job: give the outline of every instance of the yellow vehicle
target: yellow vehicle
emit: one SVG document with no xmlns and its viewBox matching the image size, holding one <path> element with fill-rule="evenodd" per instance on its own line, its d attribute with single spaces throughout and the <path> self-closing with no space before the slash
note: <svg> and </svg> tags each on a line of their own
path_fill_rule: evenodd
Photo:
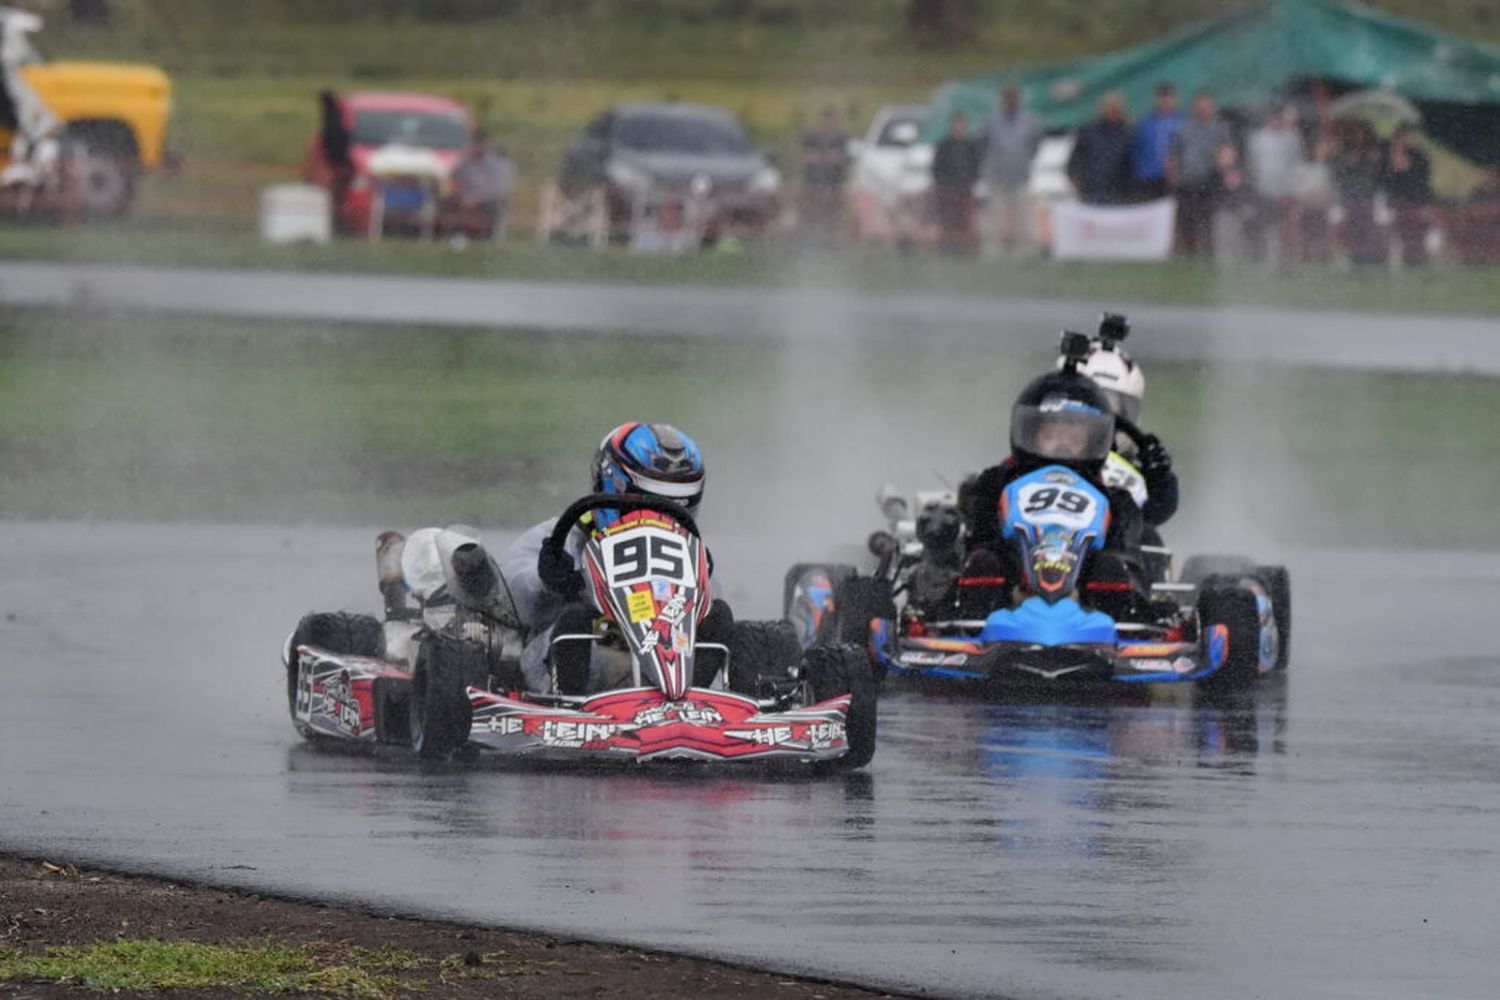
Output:
<svg viewBox="0 0 1500 1000">
<path fill-rule="evenodd" d="M 124 213 L 132 203 L 138 172 L 161 165 L 171 104 L 169 77 L 160 69 L 144 65 L 96 62 L 45 62 L 26 37 L 41 26 L 39 19 L 0 7 L 0 28 L 6 35 L 4 66 L 0 68 L 0 169 L 41 146 L 38 136 L 25 136 L 29 130 L 55 139 L 61 154 L 57 161 L 70 171 L 69 187 L 85 215 L 112 216 Z"/>
</svg>

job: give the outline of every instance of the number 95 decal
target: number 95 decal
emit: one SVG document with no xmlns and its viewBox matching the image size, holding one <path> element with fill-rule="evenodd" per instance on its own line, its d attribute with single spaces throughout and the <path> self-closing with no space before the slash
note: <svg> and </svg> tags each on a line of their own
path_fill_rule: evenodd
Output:
<svg viewBox="0 0 1500 1000">
<path fill-rule="evenodd" d="M 656 579 L 689 586 L 696 585 L 687 544 L 681 536 L 656 529 L 641 528 L 604 540 L 604 562 L 610 586 L 617 587 L 649 579 Z"/>
</svg>

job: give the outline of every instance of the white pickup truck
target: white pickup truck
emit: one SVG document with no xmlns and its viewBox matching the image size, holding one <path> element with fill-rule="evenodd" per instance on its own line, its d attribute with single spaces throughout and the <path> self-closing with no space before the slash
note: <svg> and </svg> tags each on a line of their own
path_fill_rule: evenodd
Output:
<svg viewBox="0 0 1500 1000">
<path fill-rule="evenodd" d="M 849 206 L 859 240 L 903 245 L 921 244 L 933 238 L 928 200 L 931 184 L 932 144 L 923 138 L 933 109 L 925 105 L 889 105 L 877 111 L 864 138 L 850 142 L 852 165 L 848 194 Z M 1065 168 L 1074 142 L 1071 132 L 1045 136 L 1033 161 L 1029 191 L 1039 205 L 1073 196 Z M 976 195 L 982 199 L 988 194 L 982 179 L 976 187 Z"/>
</svg>

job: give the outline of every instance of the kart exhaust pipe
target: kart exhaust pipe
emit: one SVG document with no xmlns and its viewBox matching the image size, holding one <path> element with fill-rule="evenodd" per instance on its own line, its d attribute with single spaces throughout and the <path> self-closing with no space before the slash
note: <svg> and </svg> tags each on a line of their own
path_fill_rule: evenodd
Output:
<svg viewBox="0 0 1500 1000">
<path fill-rule="evenodd" d="M 910 515 L 909 506 L 906 497 L 899 492 L 894 485 L 888 483 L 881 486 L 876 495 L 876 501 L 879 508 L 888 521 L 894 523 L 907 519 Z"/>
<path fill-rule="evenodd" d="M 478 532 L 465 526 L 456 526 L 439 532 L 437 544 L 449 591 L 459 603 L 474 610 L 489 611 L 500 601 L 501 583 L 496 565 L 478 538 Z"/>
</svg>

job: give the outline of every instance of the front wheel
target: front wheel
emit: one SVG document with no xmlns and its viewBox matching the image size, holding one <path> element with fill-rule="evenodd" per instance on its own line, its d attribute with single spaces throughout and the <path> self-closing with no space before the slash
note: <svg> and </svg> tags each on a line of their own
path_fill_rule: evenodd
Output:
<svg viewBox="0 0 1500 1000">
<path fill-rule="evenodd" d="M 419 647 L 413 672 L 409 706 L 411 747 L 420 759 L 432 761 L 445 760 L 469 741 L 473 711 L 468 695 L 468 687 L 485 687 L 488 673 L 487 653 L 483 646 L 472 641 L 439 635 L 425 636 Z"/>
<path fill-rule="evenodd" d="M 839 767 L 850 769 L 862 767 L 870 762 L 874 754 L 877 723 L 878 682 L 865 649 L 851 643 L 840 643 L 832 645 L 811 647 L 802 653 L 801 673 L 809 683 L 814 701 L 819 702 L 845 694 L 852 694 L 845 722 L 847 753 L 836 762 Z"/>
<path fill-rule="evenodd" d="M 1290 580 L 1288 570 L 1283 566 L 1261 566 L 1254 571 L 1266 588 L 1272 607 L 1272 611 L 1278 634 L 1278 649 L 1275 668 L 1283 671 L 1288 667 L 1292 620 Z"/>
<path fill-rule="evenodd" d="M 1198 614 L 1203 655 L 1210 664 L 1218 663 L 1217 669 L 1201 681 L 1203 688 L 1213 691 L 1243 690 L 1253 685 L 1259 675 L 1260 651 L 1260 618 L 1255 594 L 1238 584 L 1234 578 L 1210 576 L 1199 585 Z"/>
<path fill-rule="evenodd" d="M 382 623 L 373 616 L 346 612 L 313 612 L 302 617 L 288 641 L 284 655 L 289 709 L 295 722 L 299 675 L 299 646 L 312 646 L 330 653 L 383 659 L 386 653 L 385 633 Z"/>
</svg>

